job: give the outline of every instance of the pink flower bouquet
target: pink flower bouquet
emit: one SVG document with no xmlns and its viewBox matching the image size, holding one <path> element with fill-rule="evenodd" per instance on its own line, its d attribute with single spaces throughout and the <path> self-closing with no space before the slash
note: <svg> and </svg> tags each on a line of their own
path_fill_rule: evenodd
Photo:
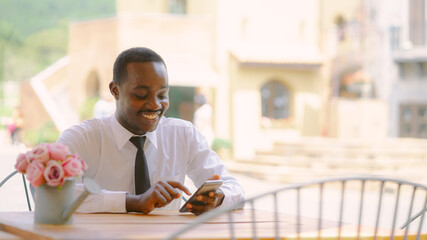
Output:
<svg viewBox="0 0 427 240">
<path fill-rule="evenodd" d="M 31 150 L 18 155 L 15 167 L 17 171 L 27 175 L 27 179 L 29 180 L 33 187 L 37 187 L 45 183 L 49 186 L 62 186 L 65 180 L 74 178 L 83 175 L 83 173 L 87 168 L 87 164 L 76 155 L 71 153 L 68 147 L 60 143 L 43 143 L 36 146 Z"/>
</svg>

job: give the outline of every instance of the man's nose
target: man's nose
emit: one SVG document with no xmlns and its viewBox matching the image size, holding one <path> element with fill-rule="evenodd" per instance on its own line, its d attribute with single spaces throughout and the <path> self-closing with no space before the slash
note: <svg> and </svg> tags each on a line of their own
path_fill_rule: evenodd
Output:
<svg viewBox="0 0 427 240">
<path fill-rule="evenodd" d="M 153 110 L 157 110 L 161 108 L 160 99 L 157 97 L 153 97 L 149 98 L 149 99 L 146 104 L 148 109 Z"/>
</svg>

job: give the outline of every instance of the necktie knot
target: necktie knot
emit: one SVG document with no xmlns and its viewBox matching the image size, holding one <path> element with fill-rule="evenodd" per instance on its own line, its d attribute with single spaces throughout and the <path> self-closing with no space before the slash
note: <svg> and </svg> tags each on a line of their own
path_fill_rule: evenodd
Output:
<svg viewBox="0 0 427 240">
<path fill-rule="evenodd" d="M 144 146 L 145 140 L 145 136 L 140 137 L 138 136 L 133 136 L 135 137 L 131 137 L 130 140 L 138 149 L 138 150 L 142 150 Z"/>
</svg>

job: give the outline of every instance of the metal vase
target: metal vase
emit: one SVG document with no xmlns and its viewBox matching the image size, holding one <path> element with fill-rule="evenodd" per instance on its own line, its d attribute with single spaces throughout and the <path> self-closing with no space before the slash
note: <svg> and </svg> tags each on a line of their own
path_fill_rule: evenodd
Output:
<svg viewBox="0 0 427 240">
<path fill-rule="evenodd" d="M 35 214 L 34 220 L 35 224 L 53 224 L 58 225 L 67 224 L 71 224 L 73 220 L 72 216 L 68 218 L 68 219 L 64 217 L 64 212 L 69 209 L 71 205 L 75 199 L 75 180 L 66 180 L 62 186 L 63 187 L 52 187 L 45 184 L 35 188 L 35 193 L 34 197 L 35 201 Z"/>
</svg>

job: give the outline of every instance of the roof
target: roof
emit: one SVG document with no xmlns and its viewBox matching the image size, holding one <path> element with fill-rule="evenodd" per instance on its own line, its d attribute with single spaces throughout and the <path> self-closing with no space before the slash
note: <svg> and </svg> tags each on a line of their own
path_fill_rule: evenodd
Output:
<svg viewBox="0 0 427 240">
<path fill-rule="evenodd" d="M 324 60 L 323 56 L 318 51 L 315 47 L 304 45 L 279 45 L 265 44 L 261 45 L 249 44 L 239 44 L 230 48 L 231 53 L 243 66 L 264 66 L 307 69 L 318 68 L 323 64 Z"/>
</svg>

